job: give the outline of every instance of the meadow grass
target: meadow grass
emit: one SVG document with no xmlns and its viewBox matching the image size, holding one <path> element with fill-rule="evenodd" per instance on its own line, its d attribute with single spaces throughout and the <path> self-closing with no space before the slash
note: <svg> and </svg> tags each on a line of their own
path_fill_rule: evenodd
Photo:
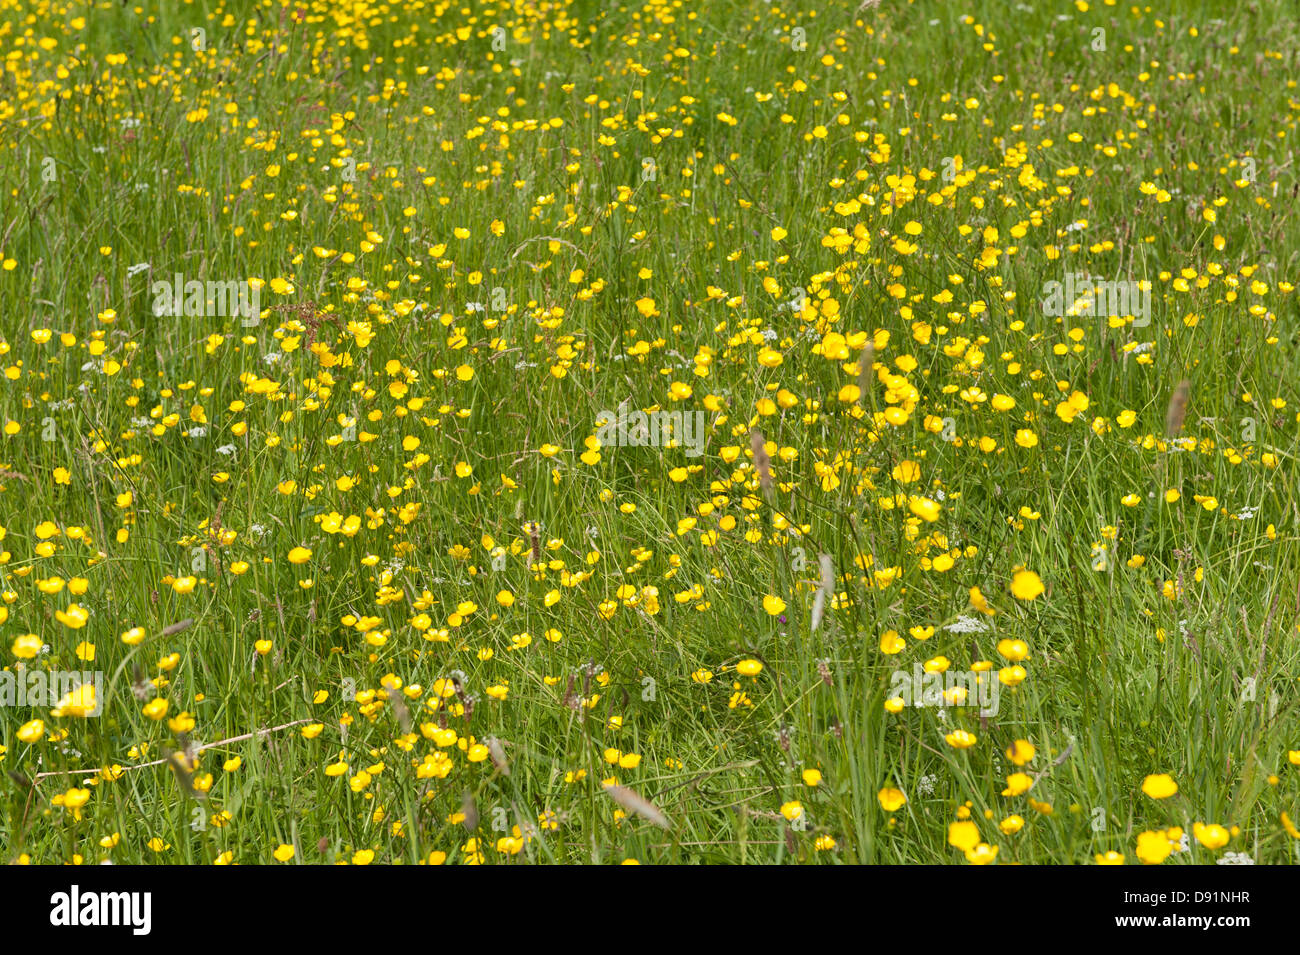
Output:
<svg viewBox="0 0 1300 955">
<path fill-rule="evenodd" d="M 153 863 L 897 863 L 1292 862 L 1300 856 L 1298 460 L 1297 21 L 1288 3 L 732 2 L 61 2 L 0 0 L 0 653 L 12 683 L 46 671 L 99 671 L 100 684 L 39 705 L 0 698 L 0 847 L 6 861 Z M 175 278 L 237 285 L 259 303 L 249 316 L 204 286 L 191 312 L 158 307 Z M 967 680 L 945 700 L 899 698 L 899 679 L 921 669 Z M 1089 306 L 1082 276 L 1115 283 L 1127 296 Z M 656 429 L 619 438 L 611 422 L 642 412 Z"/>
</svg>

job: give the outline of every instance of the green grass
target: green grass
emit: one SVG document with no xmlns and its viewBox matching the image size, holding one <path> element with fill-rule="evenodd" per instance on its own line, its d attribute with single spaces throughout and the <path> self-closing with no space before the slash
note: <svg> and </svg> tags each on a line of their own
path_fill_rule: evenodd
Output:
<svg viewBox="0 0 1300 955">
<path fill-rule="evenodd" d="M 6 861 L 156 863 L 268 862 L 286 844 L 296 861 L 694 863 L 963 863 L 948 826 L 968 816 L 999 862 L 1087 864 L 1110 850 L 1137 864 L 1138 834 L 1186 830 L 1169 863 L 1210 863 L 1233 851 L 1265 864 L 1300 858 L 1282 813 L 1297 816 L 1298 422 L 1297 33 L 1284 4 L 951 3 L 435 4 L 274 3 L 70 4 L 0 0 L 0 527 L 0 657 L 9 669 L 103 671 L 101 716 L 51 715 L 49 706 L 0 706 L 0 846 Z M 939 659 L 998 683 L 998 708 L 887 706 L 894 672 Z M 1151 284 L 1149 318 L 1044 315 L 1048 285 L 1076 272 Z M 604 410 L 705 413 L 705 453 L 655 446 L 590 448 Z M 152 282 L 261 280 L 261 318 L 154 315 Z M 601 784 L 613 778 L 659 808 L 669 825 L 621 807 Z M 811 626 L 823 553 L 835 577 L 822 626 Z M 1168 772 L 1180 790 L 1165 800 L 1143 794 L 1144 778 Z M 1009 590 L 1022 568 L 1046 587 L 1034 600 Z M 772 463 L 770 488 L 752 451 L 757 432 Z M 90 612 L 80 628 L 55 617 L 72 603 Z M 1006 753 L 1018 739 L 1036 748 L 1023 768 Z M 1034 778 L 1029 792 L 1003 795 L 1016 771 Z"/>
</svg>

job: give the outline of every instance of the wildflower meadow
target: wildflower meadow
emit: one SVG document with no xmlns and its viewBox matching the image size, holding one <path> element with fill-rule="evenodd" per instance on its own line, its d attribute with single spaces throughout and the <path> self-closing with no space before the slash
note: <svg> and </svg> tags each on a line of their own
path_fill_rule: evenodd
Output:
<svg viewBox="0 0 1300 955">
<path fill-rule="evenodd" d="M 37 865 L 838 864 L 1224 865 L 1300 862 L 1300 179 L 1300 7 L 1290 0 L 817 0 L 159 0 L 0 0 L 0 859 Z"/>
</svg>

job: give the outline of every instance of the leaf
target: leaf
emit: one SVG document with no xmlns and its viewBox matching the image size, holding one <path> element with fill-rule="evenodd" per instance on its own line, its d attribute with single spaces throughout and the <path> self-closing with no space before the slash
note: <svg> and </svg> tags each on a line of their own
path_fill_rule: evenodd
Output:
<svg viewBox="0 0 1300 955">
<path fill-rule="evenodd" d="M 811 617 L 811 630 L 816 631 L 821 623 L 828 602 L 834 594 L 834 574 L 832 561 L 830 556 L 824 553 L 819 555 L 820 579 L 819 587 L 814 600 Z"/>
<path fill-rule="evenodd" d="M 627 811 L 643 817 L 653 824 L 665 829 L 670 829 L 669 820 L 659 808 L 630 788 L 612 784 L 605 784 L 604 788 L 607 794 L 622 808 Z"/>
</svg>

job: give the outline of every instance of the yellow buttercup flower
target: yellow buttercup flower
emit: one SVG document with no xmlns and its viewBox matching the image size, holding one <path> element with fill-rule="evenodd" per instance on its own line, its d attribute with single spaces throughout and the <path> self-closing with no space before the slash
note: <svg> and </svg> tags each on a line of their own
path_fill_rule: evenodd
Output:
<svg viewBox="0 0 1300 955">
<path fill-rule="evenodd" d="M 1161 863 L 1174 851 L 1174 844 L 1163 831 L 1147 831 L 1140 834 L 1137 839 L 1136 854 L 1144 864 L 1152 865 Z"/>
<path fill-rule="evenodd" d="M 973 849 L 980 841 L 980 834 L 975 823 L 968 820 L 950 823 L 948 830 L 948 843 L 964 852 Z"/>
<path fill-rule="evenodd" d="M 1011 593 L 1018 599 L 1025 601 L 1032 601 L 1042 594 L 1045 588 L 1038 574 L 1028 570 L 1021 570 L 1014 574 L 1010 585 Z"/>
<path fill-rule="evenodd" d="M 878 800 L 882 808 L 887 812 L 894 812 L 901 808 L 907 801 L 903 792 L 899 789 L 892 787 L 885 787 L 880 790 L 877 795 Z"/>
<path fill-rule="evenodd" d="M 1223 826 L 1216 824 L 1206 825 L 1196 821 L 1193 826 L 1193 834 L 1197 840 L 1202 845 L 1209 849 L 1217 849 L 1227 844 L 1231 837 L 1230 832 Z"/>
<path fill-rule="evenodd" d="M 1178 785 L 1169 774 L 1155 774 L 1146 776 L 1142 785 L 1142 791 L 1151 798 L 1159 800 L 1168 798 L 1178 793 Z"/>
</svg>

